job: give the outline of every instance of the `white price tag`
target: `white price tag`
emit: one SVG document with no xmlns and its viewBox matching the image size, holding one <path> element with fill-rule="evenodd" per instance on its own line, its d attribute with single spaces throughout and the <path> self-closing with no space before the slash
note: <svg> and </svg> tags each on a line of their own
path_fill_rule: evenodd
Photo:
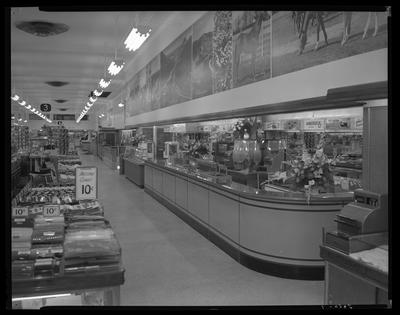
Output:
<svg viewBox="0 0 400 315">
<path fill-rule="evenodd" d="M 43 208 L 43 216 L 59 216 L 60 214 L 60 206 L 58 205 L 44 205 Z"/>
<path fill-rule="evenodd" d="M 97 195 L 98 177 L 97 167 L 77 167 L 75 174 L 75 179 L 76 187 L 75 185 L 76 193 L 76 200 L 88 200 L 97 199 Z"/>
<path fill-rule="evenodd" d="M 15 217 L 28 217 L 28 208 L 26 207 L 13 207 L 12 210 L 12 216 Z"/>
</svg>

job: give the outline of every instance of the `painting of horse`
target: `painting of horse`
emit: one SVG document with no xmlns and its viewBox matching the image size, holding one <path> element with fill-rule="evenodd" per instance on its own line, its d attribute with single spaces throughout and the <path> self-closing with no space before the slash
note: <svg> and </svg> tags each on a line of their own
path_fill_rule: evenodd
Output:
<svg viewBox="0 0 400 315">
<path fill-rule="evenodd" d="M 233 24 L 234 28 L 233 33 L 233 83 L 235 87 L 257 81 L 263 79 L 268 78 L 270 74 L 270 13 L 267 11 L 235 11 L 233 17 Z"/>
</svg>

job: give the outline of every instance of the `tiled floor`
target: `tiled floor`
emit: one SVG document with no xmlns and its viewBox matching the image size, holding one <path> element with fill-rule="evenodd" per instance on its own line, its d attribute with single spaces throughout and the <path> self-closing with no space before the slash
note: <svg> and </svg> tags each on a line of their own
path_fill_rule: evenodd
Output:
<svg viewBox="0 0 400 315">
<path fill-rule="evenodd" d="M 238 305 L 321 305 L 323 301 L 323 281 L 304 281 L 283 279 L 259 273 L 242 266 L 159 203 L 123 176 L 112 170 L 96 157 L 89 155 L 80 155 L 83 165 L 97 166 L 99 170 L 99 199 L 104 204 L 106 216 L 116 233 L 122 248 L 122 256 L 125 273 L 125 282 L 121 289 L 121 305 L 136 306 L 161 306 Z"/>
</svg>

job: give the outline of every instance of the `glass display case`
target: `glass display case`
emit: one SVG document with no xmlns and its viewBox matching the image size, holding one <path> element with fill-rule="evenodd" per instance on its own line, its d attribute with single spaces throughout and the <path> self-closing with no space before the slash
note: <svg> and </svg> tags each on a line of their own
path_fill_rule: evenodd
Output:
<svg viewBox="0 0 400 315">
<path fill-rule="evenodd" d="M 262 190 L 279 190 L 314 194 L 337 193 L 349 193 L 362 186 L 362 135 L 363 129 L 362 106 L 352 108 L 257 116 L 225 120 L 158 126 L 163 135 L 157 138 L 156 148 L 162 148 L 163 152 L 155 157 L 157 161 L 163 161 L 167 164 L 186 168 L 206 161 L 215 163 L 215 169 L 231 175 L 232 181 Z"/>
</svg>

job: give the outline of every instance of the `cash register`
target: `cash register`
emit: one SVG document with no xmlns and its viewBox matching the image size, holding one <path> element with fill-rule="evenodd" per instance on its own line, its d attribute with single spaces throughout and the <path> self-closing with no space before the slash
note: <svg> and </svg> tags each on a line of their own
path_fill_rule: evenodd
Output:
<svg viewBox="0 0 400 315">
<path fill-rule="evenodd" d="M 388 198 L 387 194 L 380 194 L 361 189 L 354 190 L 354 197 L 353 201 L 343 207 L 340 213 L 336 217 L 337 229 L 334 231 L 328 231 L 325 235 L 325 245 L 330 246 L 347 254 L 369 249 L 376 247 L 383 244 L 387 243 L 388 219 Z"/>
</svg>

